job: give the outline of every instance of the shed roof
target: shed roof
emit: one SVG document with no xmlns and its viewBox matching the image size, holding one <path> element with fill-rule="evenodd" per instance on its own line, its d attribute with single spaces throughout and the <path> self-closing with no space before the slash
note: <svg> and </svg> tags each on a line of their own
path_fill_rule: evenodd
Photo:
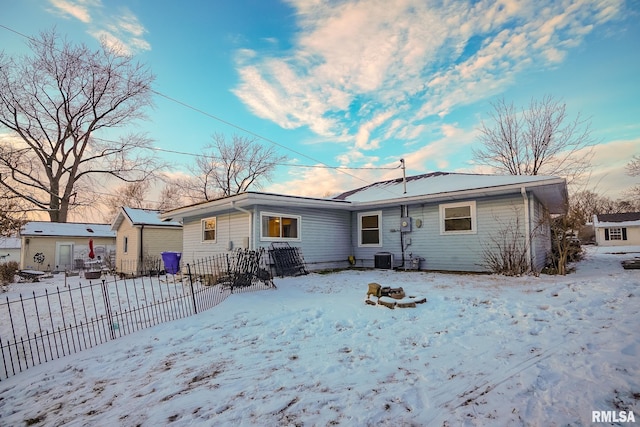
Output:
<svg viewBox="0 0 640 427">
<path fill-rule="evenodd" d="M 615 226 L 627 225 L 628 226 L 640 226 L 640 212 L 632 212 L 628 213 L 603 214 L 595 215 L 594 220 L 594 226 L 598 227 Z"/>
<path fill-rule="evenodd" d="M 21 239 L 14 237 L 0 237 L 0 249 L 17 249 L 21 248 Z"/>
<path fill-rule="evenodd" d="M 143 226 L 141 225 L 159 227 L 179 228 L 183 225 L 177 221 L 163 221 L 160 216 L 161 212 L 159 210 L 143 209 L 127 207 L 123 207 L 119 210 L 118 214 L 111 225 L 111 230 L 117 230 L 122 222 L 126 217 L 133 226 Z"/>
<path fill-rule="evenodd" d="M 115 238 L 115 232 L 112 231 L 109 224 L 83 223 L 59 223 L 39 221 L 33 221 L 25 224 L 21 230 L 21 236 L 50 236 L 54 237 L 58 236 L 71 237 L 91 237 L 96 238 L 100 237 L 109 238 Z"/>
</svg>

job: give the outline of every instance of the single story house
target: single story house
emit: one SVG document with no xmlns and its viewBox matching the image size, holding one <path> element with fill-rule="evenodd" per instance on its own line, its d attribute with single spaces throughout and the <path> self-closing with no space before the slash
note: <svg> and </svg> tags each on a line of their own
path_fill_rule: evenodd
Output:
<svg viewBox="0 0 640 427">
<path fill-rule="evenodd" d="M 20 253 L 21 243 L 20 238 L 14 237 L 0 237 L 0 264 L 13 261 L 20 263 Z"/>
<path fill-rule="evenodd" d="M 436 172 L 411 177 L 382 181 L 344 193 L 332 199 L 304 197 L 260 192 L 248 192 L 175 209 L 161 214 L 163 219 L 183 222 L 183 262 L 188 263 L 215 254 L 239 248 L 257 249 L 285 243 L 300 248 L 309 270 L 354 266 L 387 268 L 413 267 L 425 270 L 486 271 L 485 254 L 487 250 L 494 250 L 507 231 L 525 248 L 532 269 L 538 271 L 544 266 L 551 246 L 547 211 L 552 214 L 564 213 L 567 200 L 567 187 L 564 179 L 550 176 L 504 176 Z"/>
<path fill-rule="evenodd" d="M 606 246 L 617 246 L 640 245 L 640 212 L 633 212 L 631 213 L 605 214 L 594 215 L 593 220 L 593 224 L 595 235 L 597 245 Z"/>
<path fill-rule="evenodd" d="M 116 233 L 116 260 L 115 267 L 118 272 L 128 274 L 138 274 L 150 271 L 158 268 L 162 252 L 182 252 L 182 223 L 175 221 L 161 221 L 160 216 L 160 211 L 127 207 L 121 207 L 111 225 L 111 230 Z"/>
<path fill-rule="evenodd" d="M 47 271 L 66 271 L 83 269 L 85 262 L 89 261 L 90 240 L 93 246 L 95 260 L 99 258 L 104 261 L 108 261 L 115 252 L 116 234 L 110 228 L 110 224 L 78 223 L 58 223 L 38 221 L 32 221 L 25 224 L 21 229 L 20 235 L 21 243 L 20 268 Z"/>
</svg>

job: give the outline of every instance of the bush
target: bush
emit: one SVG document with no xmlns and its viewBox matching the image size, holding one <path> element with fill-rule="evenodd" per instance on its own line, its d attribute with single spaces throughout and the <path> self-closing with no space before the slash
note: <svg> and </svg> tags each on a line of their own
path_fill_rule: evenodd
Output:
<svg viewBox="0 0 640 427">
<path fill-rule="evenodd" d="M 19 269 L 19 264 L 15 261 L 10 261 L 5 263 L 0 264 L 0 284 L 5 285 L 10 284 L 8 283 L 13 283 L 15 275 Z"/>
</svg>

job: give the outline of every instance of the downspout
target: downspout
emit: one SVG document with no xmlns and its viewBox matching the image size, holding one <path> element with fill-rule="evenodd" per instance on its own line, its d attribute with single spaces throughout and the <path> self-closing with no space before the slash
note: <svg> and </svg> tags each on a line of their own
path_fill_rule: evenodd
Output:
<svg viewBox="0 0 640 427">
<path fill-rule="evenodd" d="M 249 239 L 250 239 L 248 247 L 249 250 L 254 250 L 255 248 L 254 232 L 253 221 L 253 212 L 250 211 L 241 207 L 235 206 L 235 202 L 231 200 L 230 204 L 232 208 L 236 210 L 244 213 L 249 215 L 249 230 L 250 234 Z"/>
<path fill-rule="evenodd" d="M 137 267 L 138 273 L 143 273 L 142 268 L 143 270 L 143 256 L 144 252 L 143 243 L 143 233 L 144 225 L 141 225 L 140 229 L 139 238 L 140 236 L 139 243 L 139 252 L 138 269 Z"/>
<path fill-rule="evenodd" d="M 400 266 L 397 268 L 404 268 L 405 264 L 405 249 L 404 236 L 405 232 L 404 232 L 401 227 L 400 232 L 401 254 L 402 258 L 402 262 Z M 406 217 L 408 217 L 408 207 L 405 205 L 401 205 L 401 218 Z"/>
<path fill-rule="evenodd" d="M 529 203 L 529 199 L 525 187 L 521 187 L 521 193 L 523 197 L 524 206 L 525 236 L 525 247 L 526 257 L 528 261 L 529 265 L 529 271 L 533 270 L 533 261 L 531 257 L 531 246 L 530 214 L 529 210 L 530 208 Z"/>
</svg>

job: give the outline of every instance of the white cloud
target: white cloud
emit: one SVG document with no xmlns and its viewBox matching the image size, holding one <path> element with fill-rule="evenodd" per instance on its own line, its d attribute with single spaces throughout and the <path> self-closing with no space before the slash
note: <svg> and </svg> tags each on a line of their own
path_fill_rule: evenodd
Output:
<svg viewBox="0 0 640 427">
<path fill-rule="evenodd" d="M 621 140 L 595 145 L 593 153 L 594 155 L 592 160 L 593 172 L 585 186 L 591 190 L 614 199 L 623 197 L 625 191 L 630 189 L 633 185 L 640 185 L 640 181 L 639 177 L 632 177 L 627 174 L 626 167 L 633 155 L 640 154 L 640 139 L 633 139 L 631 140 Z"/>
<path fill-rule="evenodd" d="M 147 31 L 135 14 L 125 7 L 120 9 L 120 13 L 116 15 L 105 15 L 101 0 L 49 0 L 54 7 L 54 12 L 77 19 L 85 24 L 89 25 L 87 32 L 93 37 L 104 43 L 106 47 L 116 52 L 126 55 L 130 55 L 140 51 L 150 50 L 151 46 L 144 36 Z"/>
<path fill-rule="evenodd" d="M 440 130 L 441 138 L 430 142 L 418 148 L 411 146 L 415 148 L 413 152 L 409 153 L 404 156 L 408 170 L 419 172 L 423 172 L 437 170 L 443 170 L 449 167 L 450 162 L 449 159 L 459 153 L 468 150 L 469 146 L 476 140 L 477 134 L 477 130 L 466 130 L 451 124 L 444 124 Z"/>
<path fill-rule="evenodd" d="M 55 7 L 56 12 L 64 16 L 68 15 L 73 18 L 77 19 L 84 23 L 88 24 L 92 21 L 90 8 L 97 7 L 101 5 L 100 1 L 74 0 L 49 0 L 51 5 Z"/>
<path fill-rule="evenodd" d="M 380 126 L 389 119 L 393 116 L 393 112 L 387 111 L 376 116 L 371 120 L 361 125 L 356 136 L 355 140 L 355 144 L 357 148 L 367 150 L 371 149 L 378 148 L 379 144 L 377 140 L 372 142 L 370 139 L 371 133 L 374 129 Z"/>
<path fill-rule="evenodd" d="M 622 0 L 571 0 L 532 2 L 515 0 L 464 2 L 442 2 L 419 0 L 369 0 L 330 2 L 311 0 L 288 0 L 295 11 L 299 31 L 291 42 L 293 47 L 279 53 L 238 50 L 236 59 L 240 82 L 233 91 L 254 114 L 287 129 L 307 127 L 316 134 L 336 142 L 335 157 L 340 164 L 354 166 L 366 164 L 372 158 L 391 159 L 387 147 L 393 146 L 393 157 L 403 156 L 411 173 L 457 168 L 461 157 L 468 157 L 476 132 L 444 124 L 446 119 L 456 108 L 486 99 L 502 92 L 515 83 L 522 72 L 553 67 L 565 60 L 569 48 L 579 45 L 595 26 L 616 17 L 622 7 Z M 334 188 L 350 189 L 361 185 L 345 175 L 337 177 L 327 171 L 311 170 L 282 186 L 282 191 L 319 196 Z M 370 175 L 372 182 L 382 179 L 379 171 Z"/>
<path fill-rule="evenodd" d="M 106 42 L 107 46 L 113 50 L 126 55 L 130 55 L 140 51 L 150 50 L 151 46 L 143 37 L 147 31 L 134 14 L 126 8 L 123 8 L 119 16 L 112 16 L 104 20 L 105 24 L 100 26 L 96 29 L 90 30 L 90 34 L 102 41 Z"/>
</svg>

